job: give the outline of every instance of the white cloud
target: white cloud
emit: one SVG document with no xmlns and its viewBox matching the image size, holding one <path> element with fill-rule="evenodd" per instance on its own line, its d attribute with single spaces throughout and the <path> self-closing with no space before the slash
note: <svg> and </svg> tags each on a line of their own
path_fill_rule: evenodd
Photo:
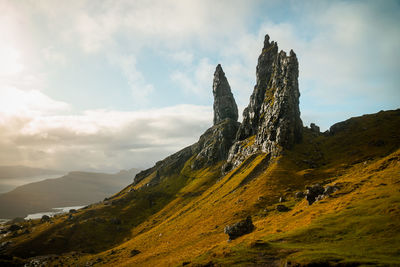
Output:
<svg viewBox="0 0 400 267">
<path fill-rule="evenodd" d="M 26 115 L 30 114 L 31 116 L 47 114 L 50 114 L 57 111 L 67 110 L 70 106 L 68 104 L 60 101 L 56 101 L 50 98 L 46 95 L 39 91 L 35 90 L 21 90 L 16 88 L 4 87 L 0 87 L 0 114 L 10 116 L 22 115 Z"/>
<path fill-rule="evenodd" d="M 130 112 L 107 110 L 89 110 L 77 115 L 69 114 L 59 116 L 59 112 L 66 113 L 68 106 L 64 103 L 55 101 L 38 91 L 31 91 L 9 90 L 6 94 L 3 90 L 0 97 L 4 102 L 0 103 L 0 158 L 1 164 L 17 164 L 66 170 L 89 169 L 112 170 L 135 167 L 148 167 L 156 161 L 180 149 L 197 141 L 201 133 L 211 125 L 212 112 L 210 107 L 183 105 L 164 108 Z M 8 100 L 23 99 L 17 106 L 4 106 Z M 59 111 L 53 115 L 48 111 Z"/>
</svg>

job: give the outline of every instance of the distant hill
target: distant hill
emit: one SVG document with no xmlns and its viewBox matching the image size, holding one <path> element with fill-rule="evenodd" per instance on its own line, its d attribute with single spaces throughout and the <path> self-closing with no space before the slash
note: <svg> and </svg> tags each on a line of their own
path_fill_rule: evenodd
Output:
<svg viewBox="0 0 400 267">
<path fill-rule="evenodd" d="M 59 177 L 65 173 L 61 171 L 38 168 L 35 168 L 24 166 L 15 165 L 17 166 L 0 166 L 0 193 L 4 193 L 10 191 L 18 186 L 25 184 L 42 180 L 50 178 L 54 178 Z"/>
<path fill-rule="evenodd" d="M 102 200 L 106 197 L 117 192 L 127 185 L 131 183 L 134 176 L 139 170 L 137 169 L 131 169 L 127 171 L 125 170 L 115 174 L 96 173 L 86 172 L 71 172 L 64 176 L 54 179 L 49 179 L 20 186 L 10 192 L 6 193 L 0 195 L 0 218 L 6 218 L 23 217 L 29 214 L 49 210 L 56 207 L 74 206 L 85 205 Z"/>
</svg>

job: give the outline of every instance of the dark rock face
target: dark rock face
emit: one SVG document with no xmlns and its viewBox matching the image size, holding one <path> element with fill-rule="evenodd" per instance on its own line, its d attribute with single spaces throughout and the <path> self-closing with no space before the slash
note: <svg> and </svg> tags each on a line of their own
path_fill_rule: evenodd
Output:
<svg viewBox="0 0 400 267">
<path fill-rule="evenodd" d="M 240 123 L 239 123 L 228 118 L 216 125 L 208 129 L 200 138 L 199 142 L 194 145 L 194 150 L 198 153 L 195 159 L 191 165 L 192 169 L 199 169 L 203 167 L 211 165 L 217 162 L 222 160 L 226 160 L 228 155 L 229 150 L 232 145 L 239 127 Z"/>
<path fill-rule="evenodd" d="M 299 99 L 300 95 L 298 87 L 298 61 L 295 53 L 291 50 L 289 55 L 282 51 L 278 53 L 278 47 L 276 42 L 269 42 L 269 36 L 266 35 L 262 52 L 259 58 L 256 73 L 257 77 L 257 81 L 250 99 L 250 103 L 243 113 L 243 120 L 236 137 L 236 141 L 229 153 L 227 166 L 237 167 L 244 159 L 253 154 L 258 152 L 271 153 L 272 157 L 278 156 L 283 149 L 291 149 L 294 144 L 301 142 L 303 126 L 300 118 L 299 103 Z M 252 144 L 250 144 L 244 139 L 255 136 Z"/>
<path fill-rule="evenodd" d="M 238 109 L 232 93 L 230 86 L 223 70 L 220 64 L 218 64 L 215 71 L 214 76 L 213 84 L 214 106 L 213 104 L 214 110 L 214 117 L 213 121 L 215 125 L 228 118 L 236 122 L 238 118 Z"/>
<path fill-rule="evenodd" d="M 311 123 L 310 126 L 312 132 L 319 134 L 320 132 L 320 127 L 313 123 Z"/>
<path fill-rule="evenodd" d="M 264 101 L 261 107 L 261 112 L 260 125 L 256 137 L 255 143 L 261 146 L 261 150 L 268 153 L 271 152 L 274 156 L 278 155 L 281 149 L 290 149 L 296 143 L 300 143 L 302 136 L 302 130 L 303 126 L 300 118 L 299 103 L 299 99 L 300 95 L 298 87 L 298 62 L 295 53 L 291 49 L 289 57 L 285 52 L 281 51 L 273 65 L 274 71 L 269 82 Z"/>
<path fill-rule="evenodd" d="M 276 59 L 278 51 L 278 46 L 276 42 L 269 42 L 269 36 L 265 35 L 264 46 L 261 54 L 258 59 L 258 64 L 256 70 L 256 84 L 253 92 L 250 98 L 250 102 L 247 108 L 243 112 L 243 121 L 237 135 L 237 140 L 240 141 L 245 139 L 257 133 L 258 127 L 260 123 L 260 115 L 261 107 L 264 101 L 265 95 L 266 89 L 267 91 L 268 84 L 273 72 L 273 64 Z"/>
<path fill-rule="evenodd" d="M 231 240 L 236 239 L 236 238 L 249 233 L 253 231 L 254 227 L 250 216 L 247 217 L 247 218 L 234 224 L 227 226 L 224 229 L 224 233 L 229 235 L 229 239 Z"/>
</svg>

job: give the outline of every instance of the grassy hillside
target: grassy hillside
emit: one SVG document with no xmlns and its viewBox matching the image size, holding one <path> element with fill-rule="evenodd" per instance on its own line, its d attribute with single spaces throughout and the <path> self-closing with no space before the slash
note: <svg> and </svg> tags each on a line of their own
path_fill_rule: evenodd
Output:
<svg viewBox="0 0 400 267">
<path fill-rule="evenodd" d="M 3 251 L 3 263 L 18 262 L 7 255 L 18 256 L 20 261 L 33 256 L 46 255 L 38 260 L 53 265 L 178 266 L 239 266 L 282 265 L 295 266 L 311 264 L 336 265 L 400 265 L 400 109 L 354 118 L 333 127 L 330 134 L 317 134 L 305 128 L 303 142 L 278 158 L 269 159 L 269 155 L 261 153 L 250 157 L 237 168 L 223 177 L 220 173 L 222 162 L 208 168 L 195 171 L 190 169 L 192 157 L 176 173 L 161 177 L 160 183 L 154 186 L 147 186 L 153 173 L 136 185 L 131 185 L 104 202 L 91 206 L 68 219 L 68 215 L 57 217 L 51 223 L 35 221 L 23 223 L 30 233 L 24 233 L 22 229 L 12 237 L 5 237 L 1 241 L 13 241 Z M 294 194 L 317 182 L 323 185 L 335 185 L 340 189 L 330 196 L 309 205 L 304 198 L 296 199 Z M 254 231 L 229 242 L 223 229 L 227 225 L 238 221 L 251 215 L 255 227 Z M 289 212 L 279 212 L 276 208 L 279 204 L 288 206 Z M 279 203 L 280 196 L 285 198 L 284 203 Z"/>
<path fill-rule="evenodd" d="M 129 171 L 122 171 L 116 174 L 95 173 L 85 172 L 72 172 L 62 177 L 54 179 L 48 179 L 41 181 L 20 186 L 9 192 L 0 195 L 0 218 L 5 218 L 24 217 L 28 214 L 37 212 L 48 211 L 55 207 L 77 206 L 84 205 L 100 201 L 111 194 L 117 192 L 131 182 L 134 176 L 138 171 L 136 168 Z"/>
</svg>

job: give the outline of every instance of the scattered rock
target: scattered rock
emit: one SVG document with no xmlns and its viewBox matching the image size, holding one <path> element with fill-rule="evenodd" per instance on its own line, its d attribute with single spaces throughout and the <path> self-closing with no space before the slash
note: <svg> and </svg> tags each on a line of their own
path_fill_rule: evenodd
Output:
<svg viewBox="0 0 400 267">
<path fill-rule="evenodd" d="M 43 215 L 41 219 L 41 221 L 42 223 L 47 222 L 48 222 L 52 219 L 47 215 Z"/>
<path fill-rule="evenodd" d="M 8 231 L 14 232 L 19 230 L 23 228 L 22 227 L 16 224 L 12 224 L 8 229 Z"/>
<path fill-rule="evenodd" d="M 301 199 L 305 197 L 305 196 L 304 192 L 300 191 L 299 191 L 295 193 L 295 198 L 297 199 Z"/>
<path fill-rule="evenodd" d="M 311 205 L 316 201 L 318 196 L 323 194 L 325 190 L 320 184 L 315 184 L 310 187 L 307 187 L 306 198 L 309 204 L 310 205 Z"/>
<path fill-rule="evenodd" d="M 136 249 L 132 249 L 134 250 L 131 250 L 130 255 L 132 257 L 137 255 L 141 253 L 142 252 Z"/>
<path fill-rule="evenodd" d="M 76 218 L 71 214 L 69 214 L 67 219 L 68 221 L 72 221 Z"/>
<path fill-rule="evenodd" d="M 77 210 L 75 209 L 70 209 L 69 212 L 70 213 L 75 214 L 73 213 L 77 213 Z"/>
<path fill-rule="evenodd" d="M 306 198 L 309 204 L 310 205 L 311 205 L 315 202 L 323 199 L 326 197 L 328 197 L 333 193 L 339 190 L 339 187 L 335 185 L 331 186 L 326 186 L 325 188 L 319 184 L 315 184 L 310 187 L 307 187 Z"/>
<path fill-rule="evenodd" d="M 328 195 L 329 196 L 335 192 L 339 190 L 340 189 L 336 186 L 327 186 L 324 191 L 324 195 Z"/>
<path fill-rule="evenodd" d="M 253 223 L 252 222 L 251 216 L 248 216 L 247 218 L 243 220 L 231 225 L 225 226 L 224 231 L 224 233 L 229 235 L 229 240 L 231 240 L 236 239 L 236 238 L 249 233 L 253 231 L 254 227 Z"/>
<path fill-rule="evenodd" d="M 289 208 L 286 206 L 281 204 L 276 206 L 276 210 L 280 212 L 285 212 L 289 211 Z"/>
</svg>

